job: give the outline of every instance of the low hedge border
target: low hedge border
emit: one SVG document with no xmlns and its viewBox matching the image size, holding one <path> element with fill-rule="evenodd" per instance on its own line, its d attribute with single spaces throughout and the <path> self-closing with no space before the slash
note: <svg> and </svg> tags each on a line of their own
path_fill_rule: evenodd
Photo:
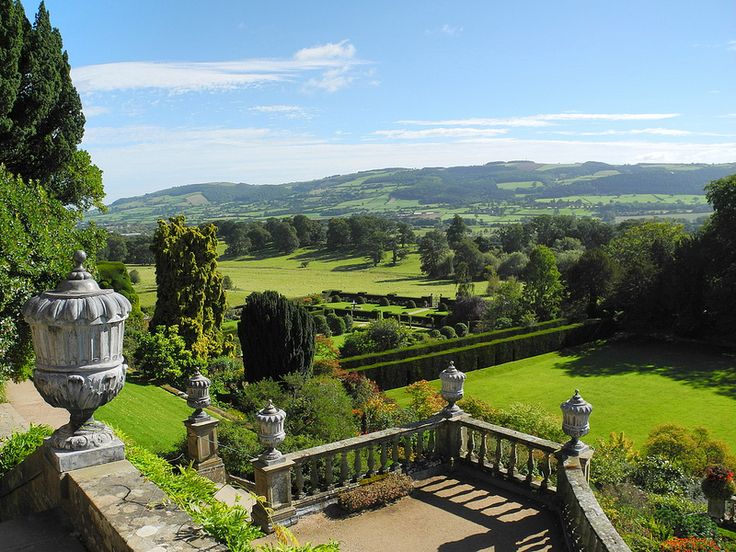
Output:
<svg viewBox="0 0 736 552">
<path fill-rule="evenodd" d="M 471 345 L 395 361 L 378 363 L 350 370 L 375 381 L 384 390 L 407 386 L 422 379 L 433 380 L 453 361 L 459 370 L 466 372 L 529 357 L 580 344 L 605 337 L 610 334 L 610 325 L 600 320 L 590 320 L 583 322 L 562 326 Z"/>
<path fill-rule="evenodd" d="M 413 479 L 405 474 L 391 474 L 379 480 L 342 493 L 338 497 L 337 504 L 348 513 L 352 513 L 385 505 L 408 495 L 413 489 Z"/>
<path fill-rule="evenodd" d="M 365 366 L 411 358 L 462 347 L 518 335 L 532 333 L 537 331 L 560 327 L 568 324 L 566 319 L 556 319 L 540 323 L 532 330 L 525 327 L 517 327 L 474 334 L 463 337 L 428 344 L 424 343 L 400 349 L 395 349 L 378 353 L 372 353 L 340 359 L 341 368 L 349 370 Z"/>
</svg>

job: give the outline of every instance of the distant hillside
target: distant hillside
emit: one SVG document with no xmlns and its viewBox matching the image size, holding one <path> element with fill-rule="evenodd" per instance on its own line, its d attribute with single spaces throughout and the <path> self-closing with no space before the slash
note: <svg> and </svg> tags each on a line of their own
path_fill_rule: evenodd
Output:
<svg viewBox="0 0 736 552">
<path fill-rule="evenodd" d="M 317 180 L 277 185 L 253 185 L 241 183 L 215 182 L 180 186 L 137 197 L 121 199 L 111 204 L 107 214 L 93 213 L 88 218 L 104 226 L 122 227 L 154 223 L 157 219 L 183 213 L 192 223 L 224 218 L 245 220 L 303 213 L 316 218 L 370 212 L 427 223 L 458 213 L 474 218 L 479 225 L 510 222 L 544 212 L 554 212 L 614 218 L 632 216 L 678 216 L 693 219 L 710 211 L 703 198 L 703 187 L 710 181 L 736 172 L 736 163 L 715 165 L 697 164 L 659 164 L 613 165 L 596 162 L 577 164 L 541 164 L 530 161 L 490 162 L 482 166 L 413 169 L 389 168 L 329 177 Z"/>
</svg>

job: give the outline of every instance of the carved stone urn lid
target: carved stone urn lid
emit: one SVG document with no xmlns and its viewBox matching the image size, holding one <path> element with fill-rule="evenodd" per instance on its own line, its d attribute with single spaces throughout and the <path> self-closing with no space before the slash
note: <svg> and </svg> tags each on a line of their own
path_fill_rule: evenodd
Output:
<svg viewBox="0 0 736 552">
<path fill-rule="evenodd" d="M 576 388 L 574 395 L 568 400 L 561 404 L 561 408 L 564 413 L 570 413 L 576 415 L 589 415 L 592 411 L 592 405 L 583 399 L 578 390 Z"/>
<path fill-rule="evenodd" d="M 60 282 L 55 290 L 45 292 L 33 297 L 24 305 L 23 312 L 24 318 L 29 324 L 60 325 L 71 325 L 78 324 L 89 325 L 122 322 L 129 316 L 132 308 L 127 298 L 111 289 L 101 289 L 90 273 L 82 266 L 88 255 L 83 251 L 79 250 L 74 253 L 75 267 L 64 280 Z"/>
<path fill-rule="evenodd" d="M 257 412 L 257 419 L 261 422 L 269 423 L 271 424 L 280 422 L 284 420 L 286 415 L 284 411 L 280 409 L 276 408 L 271 399 L 269 399 L 268 404 L 264 408 Z"/>
<path fill-rule="evenodd" d="M 441 380 L 458 381 L 462 381 L 466 379 L 466 374 L 465 374 L 457 369 L 454 364 L 454 361 L 450 361 L 449 366 L 440 374 Z"/>
</svg>

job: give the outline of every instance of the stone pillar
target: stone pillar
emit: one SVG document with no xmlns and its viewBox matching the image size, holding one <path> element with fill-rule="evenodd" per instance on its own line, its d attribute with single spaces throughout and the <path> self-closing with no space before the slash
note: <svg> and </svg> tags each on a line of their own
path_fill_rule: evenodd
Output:
<svg viewBox="0 0 736 552">
<path fill-rule="evenodd" d="M 253 460 L 255 483 L 255 494 L 264 499 L 253 506 L 252 513 L 253 522 L 260 526 L 265 533 L 272 533 L 275 525 L 291 525 L 296 522 L 296 511 L 292 504 L 291 479 L 291 472 L 294 462 L 282 457 L 273 464 L 260 457 Z"/>
<path fill-rule="evenodd" d="M 210 417 L 204 420 L 188 419 L 184 422 L 187 429 L 187 452 L 189 459 L 193 461 L 193 468 L 201 475 L 217 483 L 226 484 L 226 471 L 223 461 L 218 455 L 217 428 L 219 421 Z"/>
<path fill-rule="evenodd" d="M 461 443 L 461 427 L 459 423 L 462 412 L 444 419 L 441 424 L 437 429 L 437 438 L 436 449 L 443 462 L 448 464 L 451 469 L 456 459 L 459 458 Z"/>
<path fill-rule="evenodd" d="M 227 478 L 224 463 L 218 455 L 217 426 L 219 422 L 208 415 L 204 410 L 210 403 L 209 388 L 211 382 L 197 370 L 193 376 L 189 379 L 187 387 L 187 405 L 196 410 L 184 423 L 187 429 L 187 451 L 189 459 L 193 461 L 193 466 L 199 474 L 217 483 L 225 484 Z"/>
</svg>

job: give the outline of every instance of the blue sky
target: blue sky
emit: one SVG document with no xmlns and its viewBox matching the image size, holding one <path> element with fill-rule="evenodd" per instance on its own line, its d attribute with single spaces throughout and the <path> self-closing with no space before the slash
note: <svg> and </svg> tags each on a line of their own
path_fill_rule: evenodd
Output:
<svg viewBox="0 0 736 552">
<path fill-rule="evenodd" d="M 211 180 L 271 184 L 390 166 L 416 167 L 473 164 L 524 158 L 542 162 L 736 162 L 736 3 L 730 1 L 506 2 L 429 1 L 311 2 L 47 0 L 53 24 L 61 30 L 88 121 L 83 145 L 103 170 L 108 201 L 178 185 Z M 24 1 L 28 16 L 32 19 L 38 4 Z"/>
</svg>

